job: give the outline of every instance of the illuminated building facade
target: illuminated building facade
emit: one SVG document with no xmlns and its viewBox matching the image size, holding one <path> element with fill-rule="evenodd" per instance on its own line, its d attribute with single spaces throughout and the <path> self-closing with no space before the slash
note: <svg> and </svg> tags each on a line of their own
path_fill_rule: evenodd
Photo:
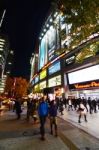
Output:
<svg viewBox="0 0 99 150">
<path fill-rule="evenodd" d="M 96 77 L 95 74 L 91 76 L 91 71 L 98 72 L 99 64 L 98 66 L 99 61 L 97 61 L 99 58 L 99 41 L 98 43 L 99 37 L 99 33 L 94 34 L 89 37 L 85 40 L 81 42 L 78 46 L 74 47 L 71 51 L 66 51 L 69 46 L 72 40 L 69 35 L 71 27 L 71 24 L 68 24 L 64 23 L 65 16 L 58 12 L 51 12 L 51 13 L 48 18 L 43 27 L 39 38 L 39 45 L 38 66 L 38 72 L 32 74 L 32 78 L 31 82 L 33 83 L 33 92 L 36 93 L 40 92 L 52 94 L 53 93 L 57 96 L 62 96 L 62 95 L 66 97 L 70 96 L 73 97 L 81 97 L 83 96 L 89 98 L 87 97 L 91 95 L 91 93 L 99 98 L 99 86 L 99 78 L 98 73 Z M 84 58 L 83 62 L 79 62 L 80 55 L 82 55 L 82 51 L 86 48 L 93 49 L 95 43 L 98 45 L 96 49 L 97 51 L 96 56 L 93 57 L 90 53 L 87 57 Z M 84 73 L 86 78 L 82 77 Z M 62 32 L 62 37 L 61 35 Z"/>
<path fill-rule="evenodd" d="M 0 34 L 0 93 L 4 92 L 4 90 L 6 82 L 7 77 L 10 75 L 11 70 L 13 61 L 14 53 L 12 50 L 9 50 L 9 41 L 7 36 L 2 34 Z"/>
</svg>

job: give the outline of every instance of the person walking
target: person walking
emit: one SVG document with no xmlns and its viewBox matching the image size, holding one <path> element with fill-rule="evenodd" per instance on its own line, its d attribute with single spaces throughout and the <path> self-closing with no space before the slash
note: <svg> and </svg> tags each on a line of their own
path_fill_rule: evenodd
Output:
<svg viewBox="0 0 99 150">
<path fill-rule="evenodd" d="M 93 112 L 93 108 L 92 101 L 90 97 L 88 97 L 88 101 L 89 109 L 89 113 L 92 114 Z"/>
<path fill-rule="evenodd" d="M 45 96 L 41 98 L 40 101 L 39 105 L 38 106 L 38 113 L 40 121 L 40 128 L 41 140 L 45 140 L 45 128 L 46 118 L 48 115 L 48 103 L 46 102 L 47 98 L 46 100 L 47 96 Z"/>
<path fill-rule="evenodd" d="M 72 101 L 72 100 L 73 99 L 69 98 L 68 103 L 68 111 L 70 111 L 70 109 L 73 110 Z"/>
<path fill-rule="evenodd" d="M 56 105 L 54 100 L 52 100 L 50 104 L 49 111 L 50 125 L 51 133 L 53 136 L 53 125 L 54 127 L 55 134 L 56 138 L 58 134 L 57 133 L 57 105 Z"/>
<path fill-rule="evenodd" d="M 21 117 L 22 110 L 21 109 L 21 101 L 20 97 L 17 97 L 15 101 L 15 109 L 16 111 L 17 119 L 20 119 Z"/>
<path fill-rule="evenodd" d="M 63 104 L 63 100 L 64 99 L 60 98 L 59 103 L 59 113 L 60 111 L 61 115 L 65 115 L 63 113 L 64 109 Z"/>
<path fill-rule="evenodd" d="M 78 110 L 79 115 L 78 119 L 78 123 L 81 123 L 81 117 L 84 116 L 85 122 L 87 122 L 87 118 L 86 114 L 87 112 L 86 108 L 81 100 Z"/>
<path fill-rule="evenodd" d="M 33 114 L 33 99 L 31 98 L 30 97 L 27 101 L 27 121 L 31 120 L 30 119 L 30 115 L 32 118 Z"/>
</svg>

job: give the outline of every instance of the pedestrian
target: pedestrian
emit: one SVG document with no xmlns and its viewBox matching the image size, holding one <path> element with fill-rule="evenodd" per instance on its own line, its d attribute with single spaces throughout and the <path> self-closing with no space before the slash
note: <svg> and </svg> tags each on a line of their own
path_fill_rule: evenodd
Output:
<svg viewBox="0 0 99 150">
<path fill-rule="evenodd" d="M 89 109 L 90 114 L 92 114 L 93 110 L 93 106 L 92 101 L 90 97 L 88 97 L 88 101 Z"/>
<path fill-rule="evenodd" d="M 59 113 L 60 111 L 61 115 L 65 115 L 63 113 L 64 109 L 63 104 L 63 100 L 64 99 L 60 98 L 59 103 Z"/>
<path fill-rule="evenodd" d="M 45 128 L 46 118 L 48 115 L 48 103 L 46 102 L 47 98 L 46 100 L 47 96 L 45 96 L 41 98 L 40 101 L 39 105 L 38 106 L 38 113 L 40 121 L 40 128 L 41 140 L 45 140 Z"/>
<path fill-rule="evenodd" d="M 79 123 L 81 123 L 81 117 L 84 116 L 85 122 L 87 122 L 87 118 L 86 113 L 87 112 L 86 108 L 81 100 L 79 107 L 77 111 L 79 113 L 78 122 Z"/>
<path fill-rule="evenodd" d="M 68 103 L 68 111 L 70 111 L 70 109 L 73 110 L 72 100 L 73 99 L 69 98 Z"/>
<path fill-rule="evenodd" d="M 51 134 L 53 135 L 53 125 L 54 127 L 55 136 L 57 137 L 58 133 L 57 135 L 57 105 L 56 105 L 54 100 L 52 100 L 50 104 L 49 111 L 50 125 Z"/>
<path fill-rule="evenodd" d="M 15 109 L 16 111 L 17 119 L 20 119 L 22 111 L 21 108 L 21 101 L 20 97 L 17 97 L 15 101 Z"/>
<path fill-rule="evenodd" d="M 33 114 L 33 99 L 31 98 L 30 97 L 27 101 L 27 121 L 31 120 L 30 119 L 30 115 L 32 118 Z"/>
</svg>

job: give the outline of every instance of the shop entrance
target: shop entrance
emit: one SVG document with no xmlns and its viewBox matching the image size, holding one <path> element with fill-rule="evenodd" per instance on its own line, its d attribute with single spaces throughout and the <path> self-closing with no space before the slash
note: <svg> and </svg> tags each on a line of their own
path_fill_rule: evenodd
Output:
<svg viewBox="0 0 99 150">
<path fill-rule="evenodd" d="M 71 90 L 71 94 L 73 95 L 78 98 L 80 97 L 81 99 L 83 97 L 88 100 L 88 97 L 91 97 L 91 99 L 99 99 L 99 89 L 95 89 L 97 90 L 84 90 L 78 91 L 74 91 L 72 92 Z M 72 93 L 73 93 L 74 94 L 72 94 Z"/>
</svg>

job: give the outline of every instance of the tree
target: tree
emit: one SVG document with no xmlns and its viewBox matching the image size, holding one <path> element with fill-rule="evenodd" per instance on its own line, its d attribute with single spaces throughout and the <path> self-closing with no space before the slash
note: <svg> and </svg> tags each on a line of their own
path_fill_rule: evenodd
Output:
<svg viewBox="0 0 99 150">
<path fill-rule="evenodd" d="M 10 96 L 12 95 L 12 90 L 14 81 L 13 78 L 8 77 L 6 81 L 5 92 L 6 94 L 7 92 L 9 97 Z"/>
<path fill-rule="evenodd" d="M 81 41 L 87 40 L 87 39 L 97 32 L 99 36 L 99 0 L 57 0 L 54 1 L 54 7 L 64 16 L 64 21 L 66 24 L 70 24 L 71 26 L 70 32 L 68 36 L 71 38 L 70 43 L 68 48 L 66 48 L 67 51 L 71 51 L 72 50 L 80 44 L 83 42 Z M 90 53 L 90 49 L 87 49 L 87 54 Z M 62 31 L 61 33 L 61 37 L 64 37 Z"/>
<path fill-rule="evenodd" d="M 22 97 L 26 95 L 27 94 L 27 90 L 28 84 L 27 80 L 20 77 L 18 78 L 8 78 L 6 84 L 5 92 L 11 93 L 9 94 L 12 96 L 18 96 Z"/>
</svg>

